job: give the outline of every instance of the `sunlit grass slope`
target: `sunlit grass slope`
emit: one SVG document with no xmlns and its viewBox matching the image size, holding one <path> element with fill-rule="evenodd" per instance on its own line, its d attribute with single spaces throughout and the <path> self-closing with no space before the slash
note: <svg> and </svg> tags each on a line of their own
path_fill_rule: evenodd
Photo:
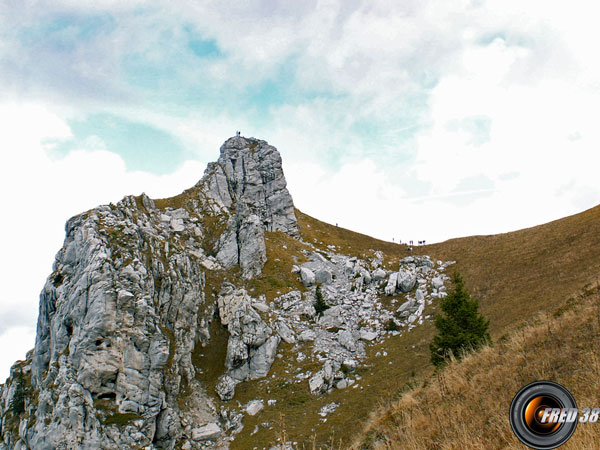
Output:
<svg viewBox="0 0 600 450">
<path fill-rule="evenodd" d="M 512 433 L 507 415 L 513 396 L 525 385 L 537 380 L 552 380 L 562 384 L 573 394 L 580 408 L 597 407 L 600 403 L 600 296 L 596 287 L 589 287 L 550 314 L 541 314 L 497 344 L 466 356 L 461 362 L 454 361 L 433 377 L 425 378 L 422 386 L 405 392 L 400 399 L 378 409 L 367 422 L 365 429 L 355 439 L 352 449 L 405 450 L 430 449 L 448 450 L 495 449 L 525 449 Z M 600 424 L 579 424 L 573 437 L 561 449 L 589 449 L 600 448 Z"/>
<path fill-rule="evenodd" d="M 444 260 L 449 259 L 458 261 L 453 270 L 458 270 L 464 277 L 466 285 L 473 295 L 481 299 L 481 309 L 491 321 L 490 326 L 492 335 L 499 336 L 510 326 L 537 313 L 540 309 L 551 308 L 584 285 L 600 278 L 600 205 L 587 211 L 542 225 L 509 233 L 487 236 L 475 236 L 450 240 L 443 243 L 423 247 L 418 250 Z"/>
</svg>

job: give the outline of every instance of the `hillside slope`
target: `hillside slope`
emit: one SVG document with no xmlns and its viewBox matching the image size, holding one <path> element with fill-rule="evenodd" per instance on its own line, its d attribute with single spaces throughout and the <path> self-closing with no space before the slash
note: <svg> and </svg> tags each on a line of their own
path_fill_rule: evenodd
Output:
<svg viewBox="0 0 600 450">
<path fill-rule="evenodd" d="M 424 380 L 422 386 L 406 391 L 399 400 L 378 409 L 372 416 L 365 428 L 355 439 L 351 449 L 405 450 L 446 449 L 481 450 L 486 449 L 525 449 L 512 432 L 509 422 L 508 412 L 513 396 L 524 386 L 536 380 L 552 380 L 564 385 L 574 396 L 580 408 L 593 408 L 600 404 L 600 291 L 598 286 L 590 286 L 549 315 L 542 314 L 530 320 L 528 325 L 514 332 L 493 347 L 488 347 L 467 356 L 460 362 L 454 361 L 439 372 L 435 377 Z M 591 449 L 600 447 L 600 435 L 595 424 L 579 424 L 572 438 L 561 449 Z"/>
<path fill-rule="evenodd" d="M 418 249 L 436 258 L 457 260 L 455 269 L 463 275 L 466 285 L 474 296 L 480 298 L 482 311 L 491 321 L 491 334 L 498 336 L 505 332 L 505 328 L 546 308 L 552 309 L 555 305 L 588 283 L 596 282 L 600 275 L 600 205 L 584 212 L 534 227 L 508 233 L 486 236 L 475 236 L 451 240 Z"/>
<path fill-rule="evenodd" d="M 490 329 L 495 340 L 514 329 L 518 328 L 544 312 L 552 312 L 589 283 L 596 283 L 600 275 L 600 205 L 584 212 L 535 227 L 504 234 L 453 239 L 442 243 L 413 248 L 411 253 L 406 246 L 379 240 L 319 221 L 296 210 L 300 233 L 307 242 L 325 243 L 334 242 L 347 252 L 359 255 L 379 250 L 385 254 L 386 263 L 392 267 L 402 258 L 412 254 L 425 254 L 439 260 L 456 260 L 456 264 L 449 267 L 448 271 L 458 270 L 463 276 L 466 286 L 480 300 L 482 313 L 491 320 Z M 383 402 L 396 397 L 419 376 L 426 376 L 432 372 L 428 346 L 436 330 L 430 322 L 404 335 L 391 337 L 384 343 L 373 348 L 369 356 L 370 367 L 363 372 L 363 393 L 347 399 L 326 424 L 319 424 L 314 431 L 318 437 L 315 442 L 325 445 L 332 436 L 337 444 L 347 445 L 351 436 L 346 431 L 363 425 L 370 412 Z M 301 441 L 305 439 L 307 422 L 301 419 L 288 426 L 288 437 Z M 426 314 L 434 314 L 437 309 L 435 303 L 426 309 Z M 376 352 L 387 352 L 386 356 L 375 357 Z M 335 392 L 332 397 L 334 402 L 340 393 Z"/>
</svg>

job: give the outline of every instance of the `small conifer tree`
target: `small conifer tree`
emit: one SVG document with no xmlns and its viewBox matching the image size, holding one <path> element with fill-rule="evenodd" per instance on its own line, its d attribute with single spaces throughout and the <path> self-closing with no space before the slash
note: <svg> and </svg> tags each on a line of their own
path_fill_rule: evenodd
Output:
<svg viewBox="0 0 600 450">
<path fill-rule="evenodd" d="M 20 416 L 25 410 L 25 390 L 24 385 L 23 376 L 22 372 L 17 372 L 16 377 L 16 384 L 12 399 L 9 406 L 12 413 L 16 416 Z"/>
<path fill-rule="evenodd" d="M 489 323 L 478 311 L 479 301 L 471 298 L 464 286 L 463 278 L 456 272 L 453 277 L 453 288 L 440 304 L 444 315 L 436 315 L 435 323 L 438 333 L 430 344 L 431 362 L 436 366 L 441 366 L 451 354 L 460 358 L 462 351 L 479 348 L 486 342 L 492 342 L 488 331 Z"/>
<path fill-rule="evenodd" d="M 315 294 L 316 298 L 314 305 L 313 305 L 317 314 L 317 316 L 321 316 L 326 309 L 330 308 L 325 301 L 322 294 L 321 289 L 319 285 L 317 285 Z"/>
</svg>

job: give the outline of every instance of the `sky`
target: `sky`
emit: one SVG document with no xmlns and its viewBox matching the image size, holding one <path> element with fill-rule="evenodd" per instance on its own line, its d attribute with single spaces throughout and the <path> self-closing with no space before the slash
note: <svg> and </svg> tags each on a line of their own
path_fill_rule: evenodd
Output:
<svg viewBox="0 0 600 450">
<path fill-rule="evenodd" d="M 600 126 L 600 76 L 598 6 L 593 2 L 490 0 L 455 1 L 403 0 L 247 1 L 148 1 L 2 0 L 0 4 L 0 183 L 2 198 L 0 285 L 0 383 L 8 376 L 10 366 L 34 346 L 39 294 L 63 241 L 65 220 L 78 213 L 143 191 L 155 199 L 177 194 L 199 181 L 208 162 L 218 159 L 219 146 L 239 129 L 243 136 L 261 138 L 280 149 L 289 189 L 297 208 L 319 219 L 390 241 L 425 240 L 430 243 L 467 235 L 500 233 L 536 225 L 582 211 L 600 203 Z"/>
</svg>

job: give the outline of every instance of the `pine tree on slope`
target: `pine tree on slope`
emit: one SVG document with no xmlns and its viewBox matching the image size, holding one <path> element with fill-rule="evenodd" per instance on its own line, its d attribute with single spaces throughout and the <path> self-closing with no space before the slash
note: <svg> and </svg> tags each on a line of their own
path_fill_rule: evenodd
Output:
<svg viewBox="0 0 600 450">
<path fill-rule="evenodd" d="M 463 278 L 456 272 L 453 277 L 453 288 L 440 304 L 444 315 L 436 315 L 435 323 L 438 333 L 430 344 L 431 362 L 436 366 L 441 366 L 451 354 L 459 358 L 463 351 L 479 348 L 487 342 L 492 342 L 488 331 L 489 323 L 478 311 L 478 300 L 472 299 L 464 286 Z"/>
</svg>

